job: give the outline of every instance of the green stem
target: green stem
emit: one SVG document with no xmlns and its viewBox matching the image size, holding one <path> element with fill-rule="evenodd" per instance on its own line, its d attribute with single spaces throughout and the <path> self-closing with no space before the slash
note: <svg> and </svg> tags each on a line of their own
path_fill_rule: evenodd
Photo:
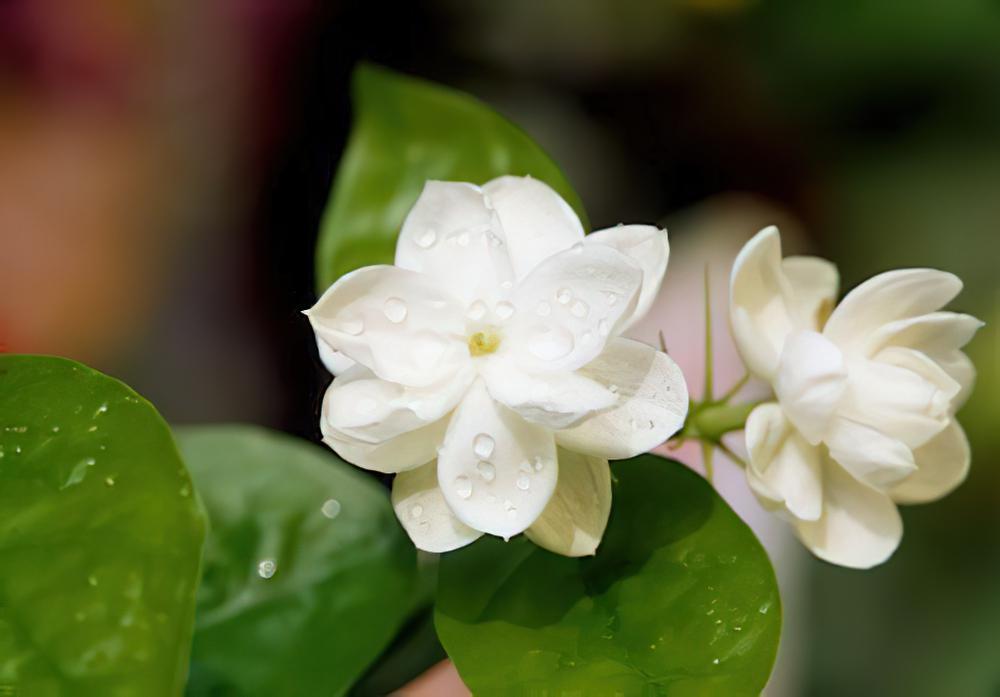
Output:
<svg viewBox="0 0 1000 697">
<path fill-rule="evenodd" d="M 749 403 L 732 405 L 726 404 L 711 404 L 695 410 L 690 420 L 690 431 L 689 435 L 713 442 L 719 442 L 723 435 L 732 431 L 742 430 L 750 413 L 759 403 Z"/>
</svg>

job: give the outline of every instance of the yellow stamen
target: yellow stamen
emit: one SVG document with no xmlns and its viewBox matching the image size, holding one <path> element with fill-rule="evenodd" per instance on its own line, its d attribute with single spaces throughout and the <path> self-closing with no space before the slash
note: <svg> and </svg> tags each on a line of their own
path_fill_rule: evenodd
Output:
<svg viewBox="0 0 1000 697">
<path fill-rule="evenodd" d="M 500 343 L 500 335 L 491 331 L 480 331 L 473 334 L 469 337 L 468 344 L 470 355 L 474 357 L 490 354 L 496 351 Z"/>
</svg>

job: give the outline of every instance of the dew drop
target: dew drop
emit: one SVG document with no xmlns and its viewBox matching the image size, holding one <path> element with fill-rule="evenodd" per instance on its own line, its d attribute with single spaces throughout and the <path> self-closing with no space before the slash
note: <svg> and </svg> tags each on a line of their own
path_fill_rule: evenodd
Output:
<svg viewBox="0 0 1000 697">
<path fill-rule="evenodd" d="M 547 316 L 551 314 L 551 307 L 548 302 L 544 301 L 540 301 L 536 308 L 536 313 L 540 316 Z"/>
<path fill-rule="evenodd" d="M 60 427 L 58 426 L 54 426 L 51 428 L 51 432 L 55 434 L 55 433 L 59 433 L 60 429 Z"/>
<path fill-rule="evenodd" d="M 574 317 L 581 318 L 585 318 L 589 312 L 589 306 L 581 300 L 577 300 L 570 308 L 570 312 Z"/>
<path fill-rule="evenodd" d="M 333 519 L 337 517 L 341 510 L 341 505 L 339 501 L 335 499 L 328 499 L 321 505 L 321 512 L 323 516 L 329 519 Z"/>
<path fill-rule="evenodd" d="M 424 511 L 422 505 L 418 504 L 414 504 L 410 509 L 410 514 L 411 518 L 416 519 L 420 518 Z"/>
<path fill-rule="evenodd" d="M 461 499 L 467 499 L 471 497 L 472 493 L 472 483 L 470 479 L 464 475 L 460 475 L 454 480 L 455 492 Z"/>
<path fill-rule="evenodd" d="M 191 490 L 189 485 L 185 484 L 180 488 L 179 493 L 182 498 L 186 498 L 190 496 Z"/>
<path fill-rule="evenodd" d="M 515 307 L 510 303 L 505 301 L 501 301 L 496 306 L 495 311 L 497 316 L 501 319 L 506 320 L 515 314 Z"/>
<path fill-rule="evenodd" d="M 572 351 L 574 344 L 573 336 L 566 330 L 559 327 L 538 327 L 530 338 L 528 346 L 530 352 L 540 360 L 552 361 L 562 358 Z"/>
<path fill-rule="evenodd" d="M 260 561 L 257 567 L 257 572 L 260 577 L 264 579 L 269 579 L 273 577 L 276 571 L 276 564 L 274 560 L 270 559 L 265 559 Z"/>
<path fill-rule="evenodd" d="M 612 306 L 616 304 L 618 300 L 617 294 L 612 292 L 606 292 L 605 296 L 608 306 Z"/>
<path fill-rule="evenodd" d="M 545 468 L 545 462 L 540 456 L 536 456 L 534 464 L 534 468 L 536 472 L 540 472 Z"/>
<path fill-rule="evenodd" d="M 510 515 L 513 516 L 516 514 L 517 509 L 514 503 L 510 499 L 505 499 L 503 503 L 504 510 Z"/>
<path fill-rule="evenodd" d="M 562 288 L 557 291 L 556 295 L 556 299 L 559 303 L 564 305 L 569 303 L 572 298 L 572 294 L 570 290 L 566 288 Z"/>
<path fill-rule="evenodd" d="M 513 286 L 513 282 L 509 280 L 505 280 L 500 283 L 500 287 L 505 290 L 509 290 L 514 287 Z"/>
<path fill-rule="evenodd" d="M 479 320 L 484 317 L 488 309 L 485 303 L 481 300 L 475 300 L 469 307 L 467 311 L 467 318 L 474 320 Z"/>
<path fill-rule="evenodd" d="M 580 336 L 581 343 L 585 345 L 589 345 L 593 343 L 594 339 L 593 333 L 588 330 L 584 330 Z"/>
<path fill-rule="evenodd" d="M 361 318 L 354 319 L 344 320 L 339 323 L 339 330 L 347 334 L 355 336 L 360 335 L 364 329 L 364 324 Z"/>
<path fill-rule="evenodd" d="M 473 442 L 473 449 L 475 454 L 480 458 L 487 459 L 493 454 L 495 446 L 495 441 L 489 434 L 481 433 L 476 435 Z"/>
<path fill-rule="evenodd" d="M 466 232 L 462 232 L 455 237 L 455 241 L 459 246 L 464 247 L 468 246 L 470 239 L 470 235 Z"/>
<path fill-rule="evenodd" d="M 429 248 L 434 245 L 437 240 L 437 232 L 432 228 L 428 228 L 420 235 L 419 235 L 416 241 L 418 246 L 425 249 Z"/>
<path fill-rule="evenodd" d="M 96 575 L 91 574 L 88 578 L 87 580 L 88 584 L 92 587 L 96 587 L 98 584 L 98 580 L 96 576 Z"/>
<path fill-rule="evenodd" d="M 716 658 L 711 662 L 715 665 L 717 665 L 720 663 L 720 659 Z"/>
<path fill-rule="evenodd" d="M 516 486 L 520 489 L 525 491 L 529 489 L 531 484 L 530 477 L 526 474 L 522 474 L 517 478 L 516 482 Z"/>
<path fill-rule="evenodd" d="M 407 317 L 407 307 L 404 301 L 396 297 L 390 297 L 385 301 L 383 310 L 386 317 L 393 323 L 400 323 Z"/>
<path fill-rule="evenodd" d="M 601 319 L 598 323 L 598 329 L 599 333 L 603 336 L 607 336 L 609 334 L 610 328 L 608 321 L 605 319 Z"/>
<path fill-rule="evenodd" d="M 106 402 L 99 407 L 98 408 L 95 413 L 95 416 L 102 414 L 107 413 L 108 409 L 108 406 Z"/>
<path fill-rule="evenodd" d="M 521 472 L 532 473 L 534 470 L 532 464 L 527 461 L 523 461 L 519 468 Z"/>
<path fill-rule="evenodd" d="M 480 461 L 477 465 L 477 471 L 482 479 L 487 482 L 491 482 L 495 479 L 496 473 L 495 467 L 492 463 L 485 461 Z"/>
<path fill-rule="evenodd" d="M 608 388 L 611 393 L 616 394 L 618 393 L 619 389 L 619 387 L 615 384 L 610 384 Z"/>
</svg>

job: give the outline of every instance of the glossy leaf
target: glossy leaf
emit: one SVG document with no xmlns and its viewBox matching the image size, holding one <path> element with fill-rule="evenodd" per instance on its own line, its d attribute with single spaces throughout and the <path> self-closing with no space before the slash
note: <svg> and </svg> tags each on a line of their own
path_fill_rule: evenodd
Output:
<svg viewBox="0 0 1000 697">
<path fill-rule="evenodd" d="M 441 559 L 436 624 L 440 639 L 475 695 L 532 694 L 634 694 L 724 696 L 758 695 L 765 685 L 775 657 L 781 626 L 780 603 L 774 573 L 763 549 L 747 527 L 703 479 L 678 463 L 648 455 L 612 465 L 617 478 L 611 520 L 596 557 L 581 559 L 564 558 L 541 549 L 520 537 L 508 543 L 489 537 Z"/>
<path fill-rule="evenodd" d="M 325 448 L 259 428 L 243 426 L 178 428 L 179 441 L 209 516 L 211 528 L 205 551 L 203 580 L 199 590 L 190 694 L 260 696 L 342 695 L 385 648 L 412 611 L 419 592 L 415 550 L 396 521 L 386 490 L 370 477 L 343 462 Z"/>
<path fill-rule="evenodd" d="M 480 184 L 502 175 L 530 175 L 551 185 L 575 208 L 582 221 L 586 219 L 580 201 L 556 165 L 529 136 L 480 101 L 458 91 L 371 65 L 362 65 L 355 71 L 353 89 L 355 117 L 348 145 L 339 166 L 321 228 L 316 258 L 317 287 L 320 293 L 343 274 L 365 265 L 393 263 L 396 238 L 405 217 L 428 179 L 462 181 Z"/>
<path fill-rule="evenodd" d="M 204 522 L 170 431 L 153 407 L 122 383 L 64 358 L 0 355 L 0 694 L 48 697 L 169 696 L 181 693 L 186 675 Z"/>
</svg>

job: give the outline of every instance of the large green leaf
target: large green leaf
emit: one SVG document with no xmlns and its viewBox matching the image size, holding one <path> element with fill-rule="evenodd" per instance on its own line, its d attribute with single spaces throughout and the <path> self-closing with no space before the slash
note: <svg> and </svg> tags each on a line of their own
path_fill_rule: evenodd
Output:
<svg viewBox="0 0 1000 697">
<path fill-rule="evenodd" d="M 704 480 L 678 463 L 648 455 L 615 464 L 614 507 L 606 534 L 595 558 L 573 559 L 553 555 L 522 538 L 506 543 L 490 537 L 441 558 L 436 624 L 441 640 L 468 685 L 476 695 L 528 694 L 722 696 L 758 695 L 772 668 L 780 634 L 781 612 L 775 578 L 767 556 L 753 534 Z"/>
<path fill-rule="evenodd" d="M 343 695 L 386 646 L 411 612 L 419 592 L 415 550 L 396 521 L 386 492 L 377 482 L 316 445 L 255 427 L 228 426 L 178 429 L 178 438 L 209 516 L 211 528 L 204 557 L 204 574 L 199 592 L 189 694 L 265 696 Z"/>
<path fill-rule="evenodd" d="M 481 102 L 461 92 L 370 65 L 361 65 L 355 71 L 353 89 L 355 118 L 352 132 L 335 179 L 331 197 L 323 219 L 316 257 L 316 279 L 320 293 L 342 275 L 361 266 L 393 263 L 396 238 L 403 220 L 428 179 L 462 181 L 480 184 L 501 175 L 530 175 L 551 185 L 574 207 L 582 220 L 586 220 L 581 203 L 560 170 L 529 136 Z"/>
<path fill-rule="evenodd" d="M 46 697 L 154 697 L 180 694 L 185 681 L 204 523 L 188 477 L 169 430 L 154 408 L 122 383 L 66 359 L 32 356 L 0 356 L 0 694 Z"/>
</svg>

